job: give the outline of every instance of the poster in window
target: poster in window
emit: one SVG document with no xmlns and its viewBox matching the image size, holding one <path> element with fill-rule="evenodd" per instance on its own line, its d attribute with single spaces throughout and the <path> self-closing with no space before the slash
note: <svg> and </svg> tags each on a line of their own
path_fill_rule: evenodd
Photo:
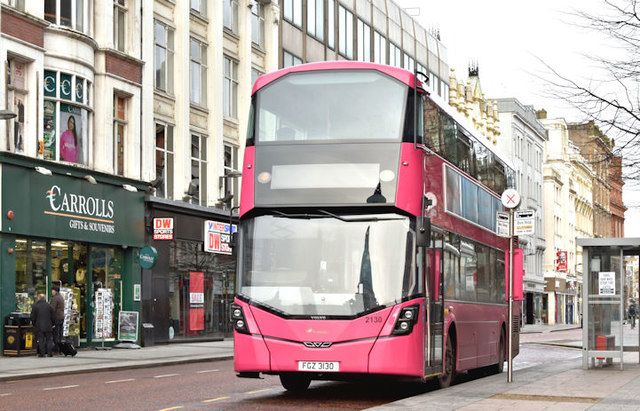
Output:
<svg viewBox="0 0 640 411">
<path fill-rule="evenodd" d="M 14 98 L 14 105 L 13 110 L 17 115 L 13 123 L 14 128 L 13 139 L 13 151 L 19 153 L 24 151 L 24 145 L 23 140 L 24 132 L 24 95 L 19 95 L 17 94 Z"/>
<path fill-rule="evenodd" d="M 75 163 L 84 163 L 82 138 L 83 134 L 84 116 L 81 109 L 67 104 L 60 104 L 60 140 L 59 144 L 60 148 L 60 160 Z"/>
<path fill-rule="evenodd" d="M 52 101 L 46 101 L 45 99 L 44 104 L 43 117 L 44 121 L 43 128 L 43 157 L 47 160 L 56 160 L 56 103 Z"/>
<path fill-rule="evenodd" d="M 190 306 L 189 329 L 192 331 L 197 331 L 204 330 L 204 272 L 190 272 L 189 277 L 189 297 Z"/>
</svg>

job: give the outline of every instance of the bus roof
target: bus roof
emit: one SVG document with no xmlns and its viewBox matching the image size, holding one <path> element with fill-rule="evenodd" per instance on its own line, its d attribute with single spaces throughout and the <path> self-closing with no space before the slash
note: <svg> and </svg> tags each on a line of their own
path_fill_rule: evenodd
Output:
<svg viewBox="0 0 640 411">
<path fill-rule="evenodd" d="M 290 73 L 323 70 L 360 69 L 377 70 L 394 78 L 402 82 L 410 87 L 414 86 L 414 75 L 410 71 L 397 67 L 372 63 L 353 61 L 324 61 L 322 62 L 310 63 L 294 66 L 268 73 L 259 77 L 255 82 L 253 87 L 252 94 L 276 80 Z"/>
</svg>

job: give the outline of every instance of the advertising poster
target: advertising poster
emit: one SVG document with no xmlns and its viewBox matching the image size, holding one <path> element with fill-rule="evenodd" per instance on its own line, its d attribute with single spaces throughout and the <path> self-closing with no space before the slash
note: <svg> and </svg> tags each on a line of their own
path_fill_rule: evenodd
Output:
<svg viewBox="0 0 640 411">
<path fill-rule="evenodd" d="M 568 268 L 567 255 L 567 251 L 558 251 L 557 254 L 557 264 L 556 271 L 561 272 L 567 272 Z"/>
<path fill-rule="evenodd" d="M 59 147 L 60 151 L 60 160 L 75 163 L 84 163 L 83 148 L 83 135 L 84 117 L 81 109 L 67 104 L 60 104 L 60 113 L 59 117 L 60 125 Z"/>
<path fill-rule="evenodd" d="M 616 290 L 615 283 L 615 272 L 599 272 L 598 281 L 599 289 L 598 287 L 599 292 L 598 294 L 602 296 L 614 296 L 616 293 L 615 288 Z"/>
<path fill-rule="evenodd" d="M 118 340 L 123 341 L 136 342 L 138 338 L 138 312 L 130 311 L 120 311 L 118 321 Z"/>
<path fill-rule="evenodd" d="M 43 146 L 43 155 L 45 160 L 56 160 L 56 104 L 55 102 L 44 100 L 43 119 Z"/>
<path fill-rule="evenodd" d="M 112 317 L 113 307 L 113 294 L 111 289 L 99 288 L 95 293 L 95 310 L 94 329 L 95 339 L 102 339 L 113 338 L 113 321 Z"/>
<path fill-rule="evenodd" d="M 204 330 L 204 272 L 190 272 L 189 283 L 190 308 L 189 327 L 191 331 L 197 331 Z"/>
</svg>

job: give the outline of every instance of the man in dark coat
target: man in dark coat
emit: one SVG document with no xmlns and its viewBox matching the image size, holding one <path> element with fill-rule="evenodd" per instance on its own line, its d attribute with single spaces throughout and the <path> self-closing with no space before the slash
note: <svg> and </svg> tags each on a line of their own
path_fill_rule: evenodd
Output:
<svg viewBox="0 0 640 411">
<path fill-rule="evenodd" d="M 52 337 L 52 333 L 54 321 L 54 312 L 52 307 L 46 300 L 44 294 L 38 294 L 36 303 L 32 306 L 31 319 L 36 331 L 37 340 L 39 352 L 39 357 L 43 357 L 46 353 L 50 358 L 52 355 L 52 348 L 53 344 Z"/>
<path fill-rule="evenodd" d="M 55 285 L 52 289 L 52 296 L 50 304 L 53 309 L 54 313 L 54 324 L 53 335 L 54 347 L 55 351 L 60 352 L 60 344 L 62 340 L 63 336 L 63 328 L 65 315 L 64 312 L 64 307 L 65 303 L 63 297 L 59 293 L 59 287 Z"/>
</svg>

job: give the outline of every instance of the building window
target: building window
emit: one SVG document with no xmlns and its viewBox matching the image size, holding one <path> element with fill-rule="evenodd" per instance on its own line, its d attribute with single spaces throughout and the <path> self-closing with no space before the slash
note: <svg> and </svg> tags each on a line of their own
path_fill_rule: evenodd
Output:
<svg viewBox="0 0 640 411">
<path fill-rule="evenodd" d="M 10 0 L 9 3 L 9 5 L 17 9 L 17 10 L 24 11 L 25 9 L 25 0 Z"/>
<path fill-rule="evenodd" d="M 169 93 L 173 93 L 173 65 L 174 49 L 173 30 L 156 20 L 154 32 L 155 41 L 154 56 L 154 68 L 155 72 L 154 81 L 156 89 Z"/>
<path fill-rule="evenodd" d="M 358 60 L 366 62 L 371 62 L 371 39 L 370 35 L 371 31 L 369 26 L 359 19 L 357 21 L 357 56 Z"/>
<path fill-rule="evenodd" d="M 251 27 L 252 25 L 252 42 L 259 47 L 264 48 L 264 9 L 262 5 L 254 1 L 251 6 L 252 20 Z"/>
<path fill-rule="evenodd" d="M 255 84 L 255 82 L 259 76 L 263 75 L 264 73 L 259 70 L 255 68 L 252 68 L 251 71 L 251 85 Z"/>
<path fill-rule="evenodd" d="M 224 101 L 223 106 L 223 113 L 225 117 L 237 118 L 237 91 L 238 87 L 237 66 L 236 62 L 225 56 L 224 59 L 224 74 L 223 97 Z"/>
<path fill-rule="evenodd" d="M 389 65 L 398 67 L 402 67 L 401 51 L 399 47 L 398 47 L 394 44 L 390 42 L 389 43 Z"/>
<path fill-rule="evenodd" d="M 8 121 L 6 129 L 7 133 L 7 144 L 6 149 L 11 152 L 24 153 L 25 110 L 27 106 L 27 98 L 28 94 L 26 81 L 28 64 L 11 58 L 7 60 L 6 70 L 7 86 L 6 88 L 7 96 L 6 102 L 7 108 L 17 115 L 15 118 Z"/>
<path fill-rule="evenodd" d="M 335 4 L 334 0 L 328 0 L 327 5 L 327 44 L 330 49 L 335 49 Z"/>
<path fill-rule="evenodd" d="M 223 21 L 224 27 L 236 34 L 238 30 L 238 4 L 237 0 L 223 0 Z"/>
<path fill-rule="evenodd" d="M 124 52 L 125 50 L 125 42 L 126 20 L 127 9 L 126 0 L 114 0 L 114 9 L 113 24 L 114 46 L 117 50 Z"/>
<path fill-rule="evenodd" d="M 224 144 L 224 174 L 228 175 L 233 172 L 238 173 L 238 149 L 235 145 Z M 239 192 L 238 187 L 238 178 L 225 178 L 224 181 L 223 193 L 222 198 L 232 195 L 232 206 L 238 206 L 238 195 L 235 194 Z"/>
<path fill-rule="evenodd" d="M 128 98 L 114 93 L 113 131 L 114 135 L 114 173 L 118 175 L 124 176 L 125 160 L 125 142 L 127 119 L 126 117 L 127 103 Z"/>
<path fill-rule="evenodd" d="M 292 54 L 285 50 L 283 50 L 283 68 L 285 68 L 303 64 L 303 60 L 298 57 Z"/>
<path fill-rule="evenodd" d="M 62 72 L 44 70 L 44 104 L 43 113 L 44 125 L 43 130 L 42 153 L 45 160 L 62 161 L 88 165 L 88 143 L 90 139 L 91 110 L 89 96 L 90 82 L 79 76 Z"/>
<path fill-rule="evenodd" d="M 190 0 L 190 7 L 191 11 L 193 11 L 203 16 L 207 15 L 206 14 L 206 0 Z"/>
<path fill-rule="evenodd" d="M 339 37 L 339 53 L 350 59 L 353 57 L 353 14 L 342 6 L 339 6 L 338 12 L 339 16 L 338 39 Z"/>
<path fill-rule="evenodd" d="M 88 16 L 86 15 L 85 0 L 44 0 L 45 15 L 45 19 L 54 24 L 68 27 L 81 32 L 88 32 Z"/>
<path fill-rule="evenodd" d="M 207 196 L 206 190 L 207 186 L 207 151 L 206 136 L 198 134 L 191 134 L 191 188 L 192 202 L 198 204 L 206 206 Z"/>
<path fill-rule="evenodd" d="M 284 19 L 294 25 L 298 27 L 302 27 L 302 0 L 284 0 Z"/>
<path fill-rule="evenodd" d="M 414 59 L 407 54 L 405 52 L 404 57 L 404 68 L 412 72 L 414 71 L 415 65 Z"/>
<path fill-rule="evenodd" d="M 173 198 L 173 175 L 174 169 L 173 132 L 173 126 L 160 123 L 156 123 L 156 178 L 153 185 L 156 189 L 156 196 L 171 199 Z"/>
<path fill-rule="evenodd" d="M 324 0 L 308 0 L 307 7 L 307 30 L 310 35 L 316 38 L 321 41 L 325 40 L 324 39 Z"/>
<path fill-rule="evenodd" d="M 380 64 L 387 64 L 386 55 L 386 38 L 378 32 L 374 31 L 374 62 Z"/>
<path fill-rule="evenodd" d="M 200 106 L 206 107 L 206 89 L 207 85 L 206 78 L 207 78 L 206 73 L 207 69 L 206 62 L 206 45 L 195 39 L 191 38 L 190 41 L 190 94 L 191 102 Z"/>
</svg>

